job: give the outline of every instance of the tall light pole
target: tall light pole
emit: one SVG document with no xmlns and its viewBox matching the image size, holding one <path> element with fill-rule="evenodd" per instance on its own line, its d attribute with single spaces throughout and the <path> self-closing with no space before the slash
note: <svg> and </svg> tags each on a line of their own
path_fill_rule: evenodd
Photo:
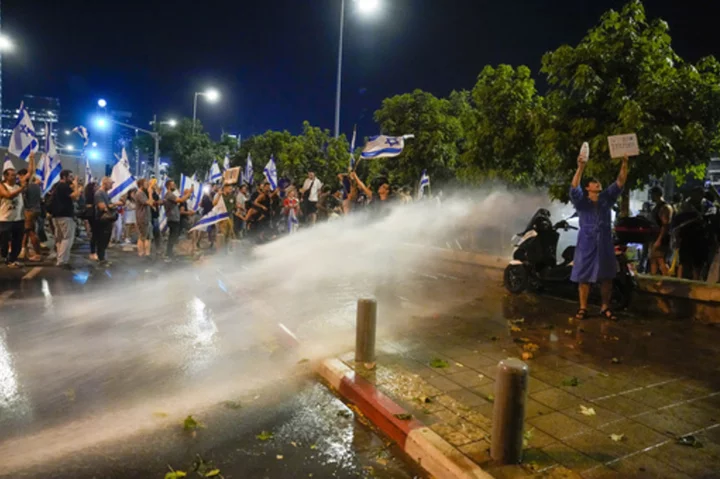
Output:
<svg viewBox="0 0 720 479">
<path fill-rule="evenodd" d="M 218 91 L 212 88 L 202 92 L 195 92 L 194 96 L 193 109 L 193 133 L 195 132 L 197 115 L 197 104 L 199 96 L 204 96 L 209 102 L 214 103 L 219 99 L 220 95 Z"/>
<path fill-rule="evenodd" d="M 335 138 L 339 138 L 340 130 L 341 96 L 343 52 L 345 15 L 346 0 L 341 0 L 340 32 L 339 37 L 338 65 L 337 74 L 336 96 L 335 115 L 335 121 L 334 130 Z M 379 9 L 380 5 L 380 0 L 354 0 L 359 12 L 365 15 L 370 15 Z"/>
<path fill-rule="evenodd" d="M 156 131 L 152 131 L 132 125 L 118 121 L 112 118 L 106 117 L 108 118 L 99 118 L 97 121 L 97 125 L 101 128 L 105 128 L 109 122 L 110 123 L 127 128 L 135 130 L 137 136 L 138 131 L 151 136 L 154 140 L 154 167 L 155 173 L 159 179 L 160 146 L 161 135 Z M 93 144 L 94 147 L 97 144 Z"/>
</svg>

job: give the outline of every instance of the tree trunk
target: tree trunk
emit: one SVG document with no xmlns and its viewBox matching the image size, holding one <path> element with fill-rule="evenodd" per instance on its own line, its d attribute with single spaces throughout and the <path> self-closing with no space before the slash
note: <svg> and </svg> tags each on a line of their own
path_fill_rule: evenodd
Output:
<svg viewBox="0 0 720 479">
<path fill-rule="evenodd" d="M 626 186 L 623 190 L 621 195 L 619 217 L 621 218 L 630 217 L 630 190 Z"/>
</svg>

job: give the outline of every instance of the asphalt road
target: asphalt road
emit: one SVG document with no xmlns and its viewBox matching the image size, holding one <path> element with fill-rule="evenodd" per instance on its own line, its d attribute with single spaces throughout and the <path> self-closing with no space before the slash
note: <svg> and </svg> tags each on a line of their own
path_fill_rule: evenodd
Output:
<svg viewBox="0 0 720 479">
<path fill-rule="evenodd" d="M 201 461 L 200 473 L 218 469 L 225 478 L 344 477 L 419 477 L 420 473 L 327 389 L 313 380 L 310 367 L 299 352 L 278 339 L 276 324 L 257 329 L 261 318 L 245 322 L 250 313 L 239 302 L 230 300 L 220 272 L 186 264 L 145 263 L 127 254 L 109 268 L 97 268 L 77 258 L 75 272 L 39 264 L 21 271 L 0 270 L 0 459 L 0 477 L 47 478 L 162 478 L 171 468 L 192 474 Z M 184 420 L 190 415 L 200 424 L 194 431 L 184 430 Z"/>
</svg>

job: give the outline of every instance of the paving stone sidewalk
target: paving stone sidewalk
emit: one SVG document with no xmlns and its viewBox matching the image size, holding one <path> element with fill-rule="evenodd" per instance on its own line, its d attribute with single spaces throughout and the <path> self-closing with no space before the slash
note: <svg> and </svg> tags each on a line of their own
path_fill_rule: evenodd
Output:
<svg viewBox="0 0 720 479">
<path fill-rule="evenodd" d="M 495 477 L 670 478 L 713 478 L 720 476 L 720 328 L 663 318 L 624 318 L 616 323 L 595 318 L 581 323 L 569 317 L 575 307 L 568 302 L 531 296 L 508 297 L 498 285 L 487 285 L 478 297 L 477 287 L 455 278 L 435 282 L 425 308 L 428 313 L 408 319 L 407 330 L 397 339 L 384 338 L 378 342 L 378 364 L 372 372 L 354 364 L 352 352 L 340 358 Z M 531 353 L 529 392 L 525 422 L 526 446 L 521 467 L 500 467 L 492 463 L 489 454 L 494 387 L 498 360 L 518 356 Z M 682 436 L 690 445 L 678 444 Z"/>
</svg>

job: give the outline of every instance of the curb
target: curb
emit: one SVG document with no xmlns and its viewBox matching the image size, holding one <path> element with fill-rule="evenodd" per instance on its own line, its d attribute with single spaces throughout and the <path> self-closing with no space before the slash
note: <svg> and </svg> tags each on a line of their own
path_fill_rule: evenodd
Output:
<svg viewBox="0 0 720 479">
<path fill-rule="evenodd" d="M 434 477 L 441 479 L 494 479 L 486 472 L 433 431 L 414 418 L 408 421 L 398 419 L 393 415 L 407 413 L 404 409 L 381 392 L 371 383 L 355 373 L 351 368 L 338 359 L 328 359 L 321 362 L 316 368 L 317 373 L 346 400 L 356 405 L 365 416 L 380 430 L 399 445 L 401 449 L 425 470 Z"/>
</svg>

